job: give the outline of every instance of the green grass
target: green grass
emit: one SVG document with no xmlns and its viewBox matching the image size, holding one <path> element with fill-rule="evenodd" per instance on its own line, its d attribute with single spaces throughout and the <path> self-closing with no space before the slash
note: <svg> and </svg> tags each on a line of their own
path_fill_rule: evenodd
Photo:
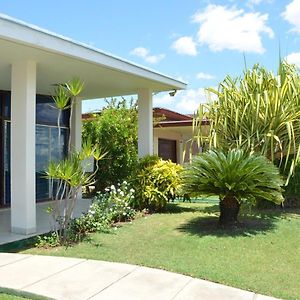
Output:
<svg viewBox="0 0 300 300">
<path fill-rule="evenodd" d="M 3 300 L 52 300 L 49 298 L 45 297 L 30 293 L 18 290 L 11 289 L 5 288 L 1 288 L 0 286 L 0 299 Z"/>
<path fill-rule="evenodd" d="M 257 214 L 249 214 L 240 219 L 244 223 L 244 227 L 227 230 L 218 228 L 218 207 L 214 201 L 208 203 L 201 203 L 169 204 L 169 213 L 157 214 L 135 220 L 130 224 L 124 225 L 110 234 L 93 234 L 89 240 L 69 248 L 41 249 L 32 248 L 23 251 L 23 253 L 78 257 L 128 263 L 160 268 L 209 280 L 271 296 L 287 299 L 300 299 L 300 210 L 288 211 L 275 210 Z"/>
</svg>

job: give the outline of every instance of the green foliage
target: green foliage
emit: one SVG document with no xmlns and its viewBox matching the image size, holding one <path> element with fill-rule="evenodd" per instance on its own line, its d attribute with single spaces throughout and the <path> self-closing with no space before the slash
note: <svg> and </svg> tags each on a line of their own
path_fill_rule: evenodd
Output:
<svg viewBox="0 0 300 300">
<path fill-rule="evenodd" d="M 90 209 L 80 217 L 72 220 L 71 228 L 72 240 L 77 242 L 82 240 L 88 233 L 97 232 L 108 232 L 113 223 L 118 222 L 130 221 L 134 218 L 136 211 L 130 206 L 134 196 L 134 190 L 130 189 L 126 181 L 125 181 L 116 188 L 113 184 L 110 188 L 106 188 L 105 193 L 98 193 L 90 207 Z"/>
<path fill-rule="evenodd" d="M 60 245 L 60 241 L 59 236 L 57 233 L 58 232 L 52 232 L 50 233 L 45 235 L 37 236 L 37 240 L 35 245 L 36 247 L 47 248 L 56 247 Z"/>
<path fill-rule="evenodd" d="M 59 243 L 64 244 L 74 240 L 71 228 L 73 212 L 82 187 L 91 185 L 94 181 L 94 174 L 88 174 L 82 163 L 92 157 L 97 162 L 102 159 L 105 155 L 97 145 L 93 145 L 87 138 L 82 146 L 81 152 L 71 151 L 71 141 L 69 133 L 67 157 L 60 161 L 51 161 L 45 171 L 45 177 L 49 179 L 51 188 L 51 197 L 53 202 L 48 212 L 52 214 L 53 220 L 53 235 L 44 237 L 38 242 L 41 244 L 51 244 L 54 237 L 58 239 Z M 56 89 L 56 93 L 53 97 L 56 107 L 59 111 L 57 122 L 58 130 L 58 144 L 60 141 L 60 115 L 62 110 L 66 109 L 70 109 L 70 123 L 69 121 L 70 133 L 72 128 L 72 115 L 77 96 L 82 92 L 84 84 L 79 78 L 75 78 L 66 83 L 57 85 Z"/>
<path fill-rule="evenodd" d="M 136 103 L 132 101 L 128 106 L 125 100 L 119 101 L 112 99 L 104 109 L 92 119 L 84 121 L 83 126 L 83 140 L 91 139 L 93 144 L 97 144 L 107 151 L 106 158 L 98 163 L 99 170 L 96 175 L 96 191 L 103 191 L 107 186 L 114 185 L 128 178 L 135 168 L 138 160 L 137 151 L 137 110 Z"/>
<path fill-rule="evenodd" d="M 300 152 L 300 76 L 295 67 L 284 62 L 281 62 L 279 67 L 278 74 L 275 75 L 259 65 L 255 65 L 251 70 L 245 70 L 243 78 L 234 78 L 227 76 L 219 85 L 218 90 L 212 89 L 208 89 L 209 95 L 216 95 L 217 101 L 212 101 L 208 104 L 200 105 L 197 118 L 194 121 L 194 133 L 195 139 L 200 145 L 209 144 L 210 148 L 217 148 L 226 149 L 241 148 L 248 152 L 254 152 L 259 153 L 265 156 L 280 167 L 282 173 L 287 168 L 289 160 L 293 160 L 289 168 L 288 176 L 292 174 L 295 164 L 298 159 Z M 210 120 L 210 129 L 208 135 L 201 123 L 202 120 Z"/>
<path fill-rule="evenodd" d="M 289 181 L 288 185 L 284 188 L 285 190 L 284 194 L 285 196 L 285 207 L 299 207 L 300 201 L 300 166 L 299 164 L 295 167 L 294 174 Z"/>
<path fill-rule="evenodd" d="M 113 222 L 118 222 L 129 221 L 133 219 L 135 215 L 135 210 L 130 206 L 134 201 L 134 194 L 135 190 L 129 187 L 127 181 L 123 181 L 121 184 L 117 184 L 117 188 L 113 185 L 109 188 L 105 188 L 105 193 L 101 193 L 99 192 L 95 198 L 94 203 L 101 207 L 104 214 L 107 215 L 107 219 L 111 220 Z"/>
<path fill-rule="evenodd" d="M 202 195 L 209 196 L 218 195 L 221 200 L 228 196 L 234 196 L 239 203 L 248 202 L 255 204 L 256 199 L 264 199 L 279 204 L 283 202 L 282 191 L 281 187 L 283 183 L 280 177 L 278 169 L 267 159 L 263 156 L 254 154 L 250 155 L 241 150 L 232 149 L 226 153 L 220 150 L 211 150 L 194 157 L 191 164 L 186 166 L 183 175 L 183 189 L 186 193 L 197 196 Z"/>
<path fill-rule="evenodd" d="M 94 174 L 90 174 L 86 172 L 83 166 L 83 161 L 92 156 L 97 161 L 103 158 L 105 154 L 101 154 L 99 148 L 95 146 L 91 147 L 90 143 L 85 143 L 82 148 L 82 152 L 73 152 L 66 159 L 56 162 L 50 162 L 45 172 L 46 174 L 46 178 L 50 179 L 50 183 L 52 188 L 52 197 L 53 203 L 49 211 L 52 215 L 54 219 L 54 230 L 62 244 L 68 242 L 72 239 L 69 234 L 73 212 L 81 187 L 88 186 L 94 182 Z"/>
<path fill-rule="evenodd" d="M 152 211 L 159 211 L 164 209 L 168 201 L 174 197 L 178 191 L 181 183 L 180 174 L 182 167 L 170 161 L 165 161 L 155 156 L 147 156 L 140 160 L 135 177 L 133 180 L 133 184 L 135 188 L 135 193 L 134 206 L 141 210 L 146 208 Z"/>
</svg>

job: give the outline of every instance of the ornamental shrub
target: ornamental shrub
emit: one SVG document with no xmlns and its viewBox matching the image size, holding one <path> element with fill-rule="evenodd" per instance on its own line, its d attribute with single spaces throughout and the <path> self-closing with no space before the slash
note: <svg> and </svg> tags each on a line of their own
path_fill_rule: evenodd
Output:
<svg viewBox="0 0 300 300">
<path fill-rule="evenodd" d="M 135 189 L 135 198 L 132 204 L 140 210 L 144 209 L 148 209 L 151 211 L 160 211 L 164 209 L 168 201 L 174 198 L 180 187 L 181 183 L 180 174 L 182 170 L 181 166 L 174 163 L 169 160 L 165 161 L 156 156 L 146 156 L 140 160 L 137 169 L 135 176 L 132 181 Z"/>
<path fill-rule="evenodd" d="M 98 193 L 94 200 L 94 204 L 99 206 L 106 217 L 112 222 L 118 222 L 129 221 L 133 219 L 135 215 L 135 211 L 131 205 L 134 199 L 134 189 L 130 188 L 126 180 L 121 183 L 116 185 L 118 186 L 111 185 L 111 187 L 105 189 L 105 193 Z"/>
<path fill-rule="evenodd" d="M 89 210 L 80 217 L 73 220 L 70 233 L 70 240 L 75 242 L 79 241 L 89 233 L 94 232 L 108 232 L 113 223 L 118 222 L 130 221 L 134 218 L 136 211 L 130 206 L 134 198 L 134 190 L 129 188 L 128 182 L 124 181 L 120 184 L 117 184 L 117 188 L 113 185 L 110 187 L 105 189 L 105 193 L 98 193 L 94 198 Z"/>
<path fill-rule="evenodd" d="M 138 161 L 137 146 L 137 107 L 136 102 L 132 101 L 129 104 L 124 100 L 119 101 L 112 99 L 105 108 L 88 120 L 84 120 L 83 125 L 83 141 L 91 140 L 93 145 L 101 145 L 101 149 L 105 149 L 106 155 L 103 161 L 98 163 L 99 170 L 96 174 L 95 191 L 102 191 L 103 193 L 106 186 L 117 185 L 117 183 L 127 179 L 134 170 Z"/>
</svg>

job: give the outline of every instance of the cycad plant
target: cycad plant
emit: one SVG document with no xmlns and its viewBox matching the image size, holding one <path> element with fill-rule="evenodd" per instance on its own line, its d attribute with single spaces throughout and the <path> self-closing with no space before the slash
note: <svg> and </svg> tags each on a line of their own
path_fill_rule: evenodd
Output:
<svg viewBox="0 0 300 300">
<path fill-rule="evenodd" d="M 241 204 L 246 201 L 254 204 L 257 199 L 264 199 L 279 204 L 283 201 L 281 185 L 283 184 L 279 174 L 278 168 L 263 156 L 254 154 L 250 155 L 242 150 L 233 149 L 226 152 L 219 150 L 211 150 L 194 157 L 191 163 L 185 167 L 183 175 L 183 191 L 193 196 L 207 196 L 218 195 L 220 199 L 220 216 L 219 221 L 221 225 L 228 225 L 236 223 Z"/>
<path fill-rule="evenodd" d="M 243 78 L 234 78 L 227 76 L 219 85 L 218 89 L 207 89 L 210 96 L 214 95 L 216 100 L 211 101 L 207 104 L 200 105 L 197 116 L 194 120 L 194 136 L 193 141 L 197 142 L 199 146 L 208 145 L 210 149 L 218 148 L 225 149 L 241 148 L 250 153 L 254 152 L 262 154 L 278 166 L 282 172 L 289 168 L 288 177 L 292 174 L 300 153 L 300 76 L 295 67 L 284 62 L 280 62 L 277 75 L 275 75 L 259 65 L 255 65 L 251 70 L 245 70 Z M 201 126 L 203 120 L 209 120 L 209 132 L 207 135 L 207 129 Z"/>
</svg>

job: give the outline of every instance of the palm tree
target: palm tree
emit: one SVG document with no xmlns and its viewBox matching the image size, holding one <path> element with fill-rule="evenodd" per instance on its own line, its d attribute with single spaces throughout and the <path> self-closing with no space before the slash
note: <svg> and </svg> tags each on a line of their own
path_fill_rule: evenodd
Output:
<svg viewBox="0 0 300 300">
<path fill-rule="evenodd" d="M 194 139 L 200 146 L 209 145 L 210 149 L 216 148 L 227 149 L 239 148 L 249 152 L 255 152 L 264 155 L 279 167 L 282 173 L 287 170 L 290 178 L 300 154 L 300 76 L 295 67 L 284 62 L 280 62 L 277 76 L 256 64 L 251 70 L 245 70 L 243 78 L 234 78 L 227 76 L 219 85 L 218 89 L 208 89 L 209 95 L 214 95 L 216 100 L 204 105 L 200 105 L 197 116 L 194 120 Z M 208 135 L 207 128 L 201 126 L 203 120 L 210 120 Z"/>
<path fill-rule="evenodd" d="M 243 151 L 244 150 L 230 150 L 226 153 L 221 150 L 211 150 L 194 157 L 191 163 L 185 167 L 183 178 L 183 191 L 194 196 L 207 196 L 218 195 L 220 199 L 220 216 L 219 221 L 221 225 L 227 225 L 236 223 L 240 207 L 243 202 L 255 203 L 256 199 L 264 199 L 279 204 L 283 201 L 281 185 L 284 185 L 279 174 L 278 168 L 262 155 L 250 155 Z"/>
</svg>

